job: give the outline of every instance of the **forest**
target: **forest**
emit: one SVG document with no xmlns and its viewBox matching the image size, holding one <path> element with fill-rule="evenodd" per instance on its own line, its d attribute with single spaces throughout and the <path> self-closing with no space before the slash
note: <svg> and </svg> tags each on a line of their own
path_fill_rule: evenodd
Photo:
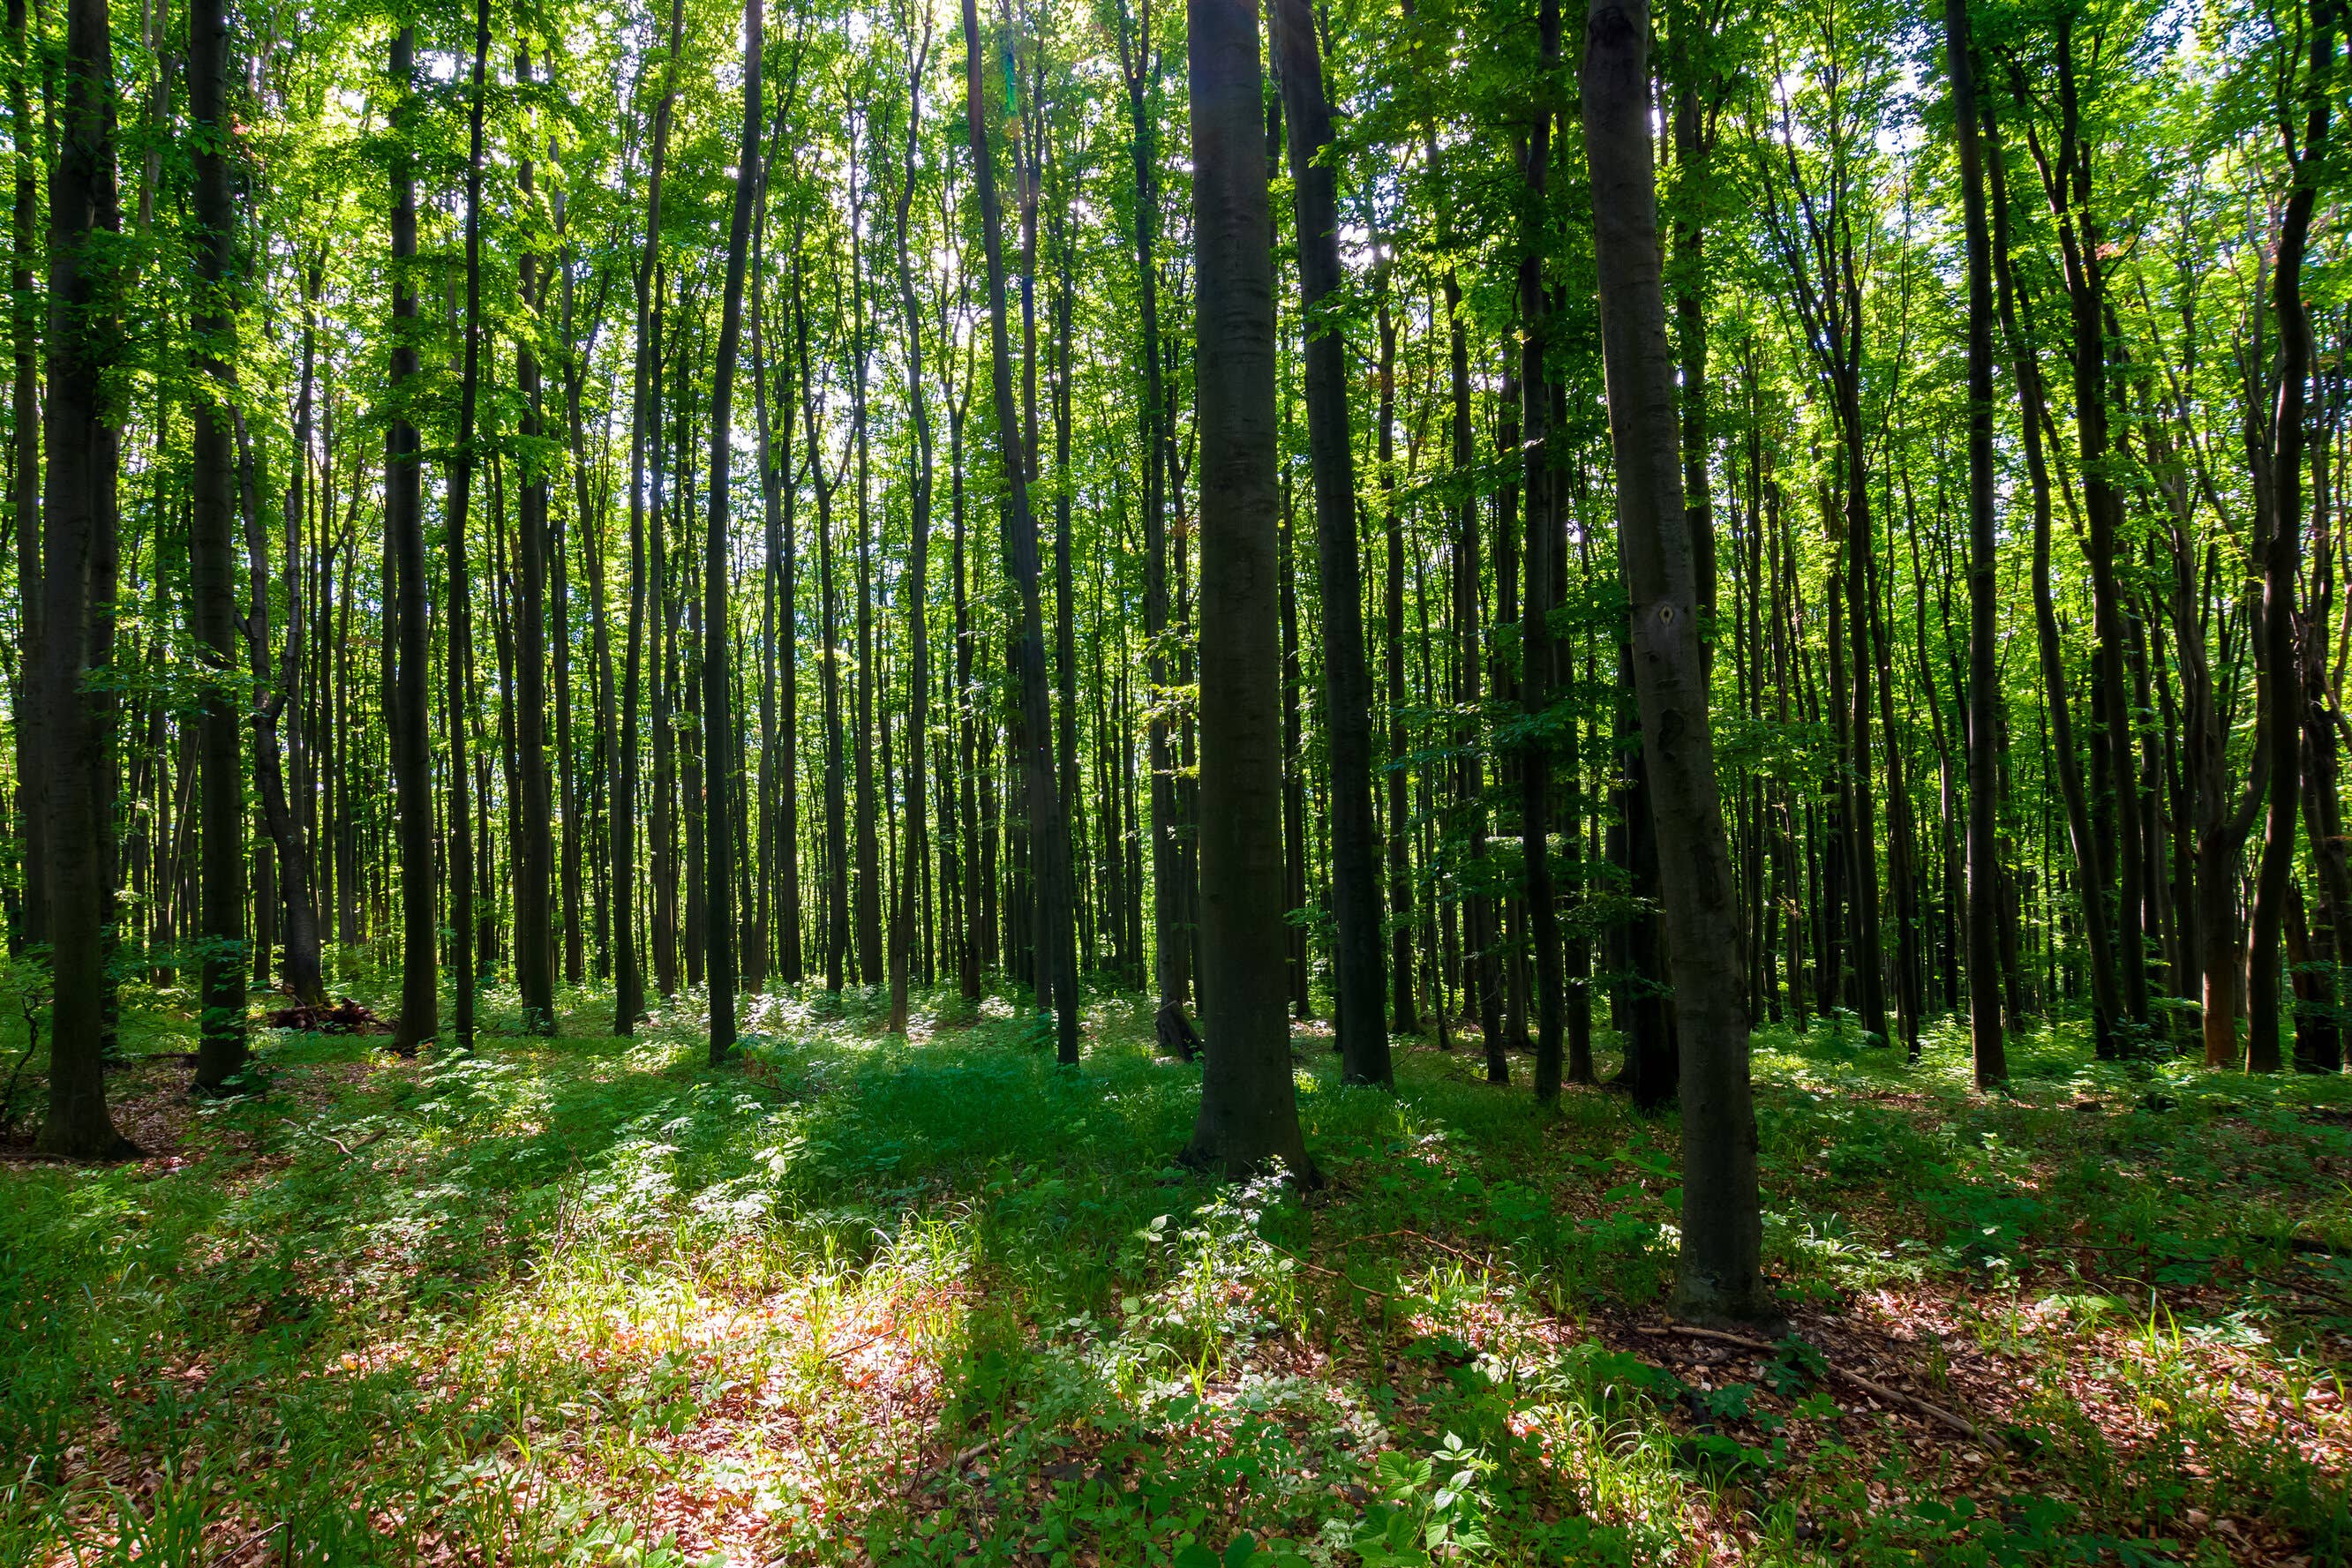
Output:
<svg viewBox="0 0 2352 1568">
<path fill-rule="evenodd" d="M 1055 1568 L 1435 1568 L 1441 1564 L 2319 1564 L 2352 1562 L 2352 839 L 2345 828 L 2352 629 L 2352 37 L 2331 0 L 5 0 L 8 391 L 0 415 L 0 1564 L 677 1568 L 971 1563 Z"/>
</svg>

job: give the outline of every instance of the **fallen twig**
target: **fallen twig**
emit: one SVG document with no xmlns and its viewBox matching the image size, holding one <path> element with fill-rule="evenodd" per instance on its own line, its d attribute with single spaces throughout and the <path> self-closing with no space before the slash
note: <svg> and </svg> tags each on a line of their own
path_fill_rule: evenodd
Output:
<svg viewBox="0 0 2352 1568">
<path fill-rule="evenodd" d="M 2347 1308 L 2352 1308 L 2352 1300 L 2336 1292 L 2305 1283 L 2291 1281 L 2250 1270 L 2249 1275 L 2252 1279 L 2301 1293 L 2332 1301 Z"/>
<path fill-rule="evenodd" d="M 1896 1405 L 1948 1426 L 1978 1442 L 1988 1440 L 1982 1428 L 1945 1407 L 1892 1388 L 1829 1361 L 1825 1355 L 1822 1362 L 1830 1373 L 1885 1402 Z M 1778 1354 L 1778 1347 L 1769 1343 L 1728 1333 L 1688 1324 L 1672 1323 L 1663 1327 L 1635 1326 L 1635 1332 L 1653 1336 L 1679 1335 L 1722 1343 L 1767 1355 Z"/>
<path fill-rule="evenodd" d="M 1035 1419 L 1032 1417 L 954 1454 L 919 1472 L 910 1479 L 906 1489 L 906 1495 L 911 1497 L 927 1482 L 943 1472 L 960 1472 L 965 1465 L 991 1451 L 1011 1437 L 1025 1430 Z"/>
<path fill-rule="evenodd" d="M 1491 1266 L 1491 1259 L 1481 1258 L 1414 1229 L 1402 1228 L 1353 1238 L 1351 1242 L 1360 1243 L 1395 1237 L 1412 1238 L 1464 1260 L 1483 1267 Z"/>
<path fill-rule="evenodd" d="M 388 1135 L 392 1129 L 389 1125 L 383 1126 L 355 1145 L 347 1145 L 331 1134 L 320 1129 L 308 1129 L 288 1118 L 279 1118 L 280 1124 L 301 1130 L 316 1130 L 319 1135 L 335 1147 L 346 1159 L 353 1156 L 357 1152 L 366 1149 Z"/>
</svg>

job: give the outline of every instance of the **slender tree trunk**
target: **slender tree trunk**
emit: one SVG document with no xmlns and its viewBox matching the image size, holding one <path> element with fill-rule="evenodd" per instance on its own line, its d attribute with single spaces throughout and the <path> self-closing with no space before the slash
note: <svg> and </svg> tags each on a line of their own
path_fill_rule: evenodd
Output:
<svg viewBox="0 0 2352 1568">
<path fill-rule="evenodd" d="M 2299 144 L 2287 138 L 2294 183 L 2280 224 L 2272 276 L 2272 308 L 2280 336 L 2276 396 L 2270 421 L 2267 481 L 2273 498 L 2265 543 L 2257 669 L 2270 795 L 2265 836 L 2255 881 L 2249 989 L 2247 1071 L 2275 1071 L 2282 1066 L 2280 942 L 2293 864 L 2302 781 L 2301 681 L 2297 672 L 2294 599 L 2301 555 L 2308 384 L 2315 359 L 2312 325 L 2303 291 L 2303 273 L 2330 127 L 2337 0 L 2313 0 L 2302 101 L 2305 116 Z"/>
<path fill-rule="evenodd" d="M 1273 0 L 1274 44 L 1285 113 L 1305 331 L 1305 384 L 1315 504 L 1323 658 L 1323 721 L 1328 760 L 1337 1036 L 1345 1080 L 1361 1083 L 1392 1083 L 1382 957 L 1379 855 L 1371 783 L 1370 677 L 1365 655 L 1345 340 L 1326 308 L 1343 282 L 1338 246 L 1335 175 L 1326 154 L 1333 137 L 1314 21 L 1308 0 Z"/>
<path fill-rule="evenodd" d="M 1517 285 L 1522 335 L 1519 373 L 1526 496 L 1525 584 L 1521 617 L 1520 707 L 1529 735 L 1520 755 L 1521 830 L 1526 903 L 1533 952 L 1537 1030 L 1534 1092 L 1541 1103 L 1559 1099 L 1563 1073 L 1563 962 L 1549 852 L 1551 755 L 1541 720 L 1550 700 L 1554 657 L 1550 628 L 1555 551 L 1559 536 L 1556 465 L 1550 448 L 1551 400 L 1545 362 L 1548 304 L 1542 250 L 1552 115 L 1551 81 L 1560 57 L 1560 26 L 1557 0 L 1538 0 L 1538 41 L 1545 80 L 1538 95 L 1535 120 L 1524 148 L 1524 215 Z"/>
<path fill-rule="evenodd" d="M 1389 715 L 1385 851 L 1390 917 L 1390 1005 L 1393 1030 L 1399 1034 L 1418 1035 L 1422 1029 L 1415 996 L 1413 904 L 1407 778 L 1412 747 L 1405 717 L 1408 699 L 1405 688 L 1404 520 L 1395 502 L 1394 402 L 1396 330 L 1387 298 L 1388 268 L 1382 265 L 1379 309 L 1378 425 L 1376 446 L 1380 473 L 1384 542 L 1385 680 Z"/>
<path fill-rule="evenodd" d="M 547 706 L 545 589 L 548 565 L 548 483 L 538 444 L 543 433 L 541 368 L 527 334 L 517 341 L 517 392 L 522 402 L 520 433 L 523 438 L 516 557 L 519 574 L 514 597 L 515 729 L 520 838 L 513 851 L 514 975 L 527 1033 L 554 1033 L 555 924 L 549 903 L 555 873 L 551 796 L 546 753 Z M 521 304 L 535 317 L 543 302 L 543 285 L 539 256 L 527 253 L 520 257 Z M 527 156 L 520 162 L 519 182 L 527 203 L 534 191 L 534 165 Z M 528 46 L 517 49 L 517 83 L 530 80 Z M 576 924 L 576 908 L 567 905 L 562 918 L 567 925 Z M 559 766 L 568 765 L 559 748 Z"/>
<path fill-rule="evenodd" d="M 1118 8 L 1121 68 L 1129 99 L 1134 183 L 1134 245 L 1137 273 L 1139 356 L 1144 383 L 1141 413 L 1143 456 L 1144 626 L 1149 688 L 1146 715 L 1155 985 L 1160 1007 L 1181 1007 L 1189 995 L 1189 934 L 1185 931 L 1183 857 L 1178 837 L 1177 765 L 1169 736 L 1174 710 L 1164 695 L 1171 685 L 1166 493 L 1173 436 L 1163 374 L 1159 315 L 1157 104 L 1152 100 L 1160 68 L 1153 38 L 1151 0 L 1139 0 L 1139 15 L 1131 24 L 1123 3 Z"/>
<path fill-rule="evenodd" d="M 1967 956 L 1974 1077 L 1979 1090 L 2003 1082 L 2008 1072 L 2001 1026 L 1998 938 L 2000 908 L 1997 830 L 2000 706 L 1997 608 L 1995 475 L 1993 455 L 1993 311 L 1990 247 L 1976 100 L 1975 67 L 1968 0 L 1946 0 L 1944 13 L 1946 63 L 1950 83 L 1963 201 L 1968 299 L 1969 674 L 1967 754 L 1969 799 L 1967 829 Z"/>
<path fill-rule="evenodd" d="M 2113 929 L 2101 889 L 2107 885 L 2074 733 L 2071 705 L 2052 584 L 2052 484 L 2042 442 L 2044 402 L 2039 363 L 2029 334 L 2023 330 L 2011 265 L 2007 188 L 1996 124 L 1987 105 L 1986 119 L 1993 230 L 1992 253 L 1999 314 L 2014 368 L 2021 407 L 2019 428 L 2027 465 L 2034 517 L 2032 578 L 2039 658 L 2053 755 L 2077 868 L 2076 884 L 2089 962 L 2095 1043 L 2102 1055 L 2113 1054 L 2121 1006 L 2111 943 Z"/>
<path fill-rule="evenodd" d="M 1665 330 L 1650 123 L 1647 6 L 1638 0 L 1594 0 L 1588 16 L 1582 89 L 1612 449 L 1616 457 L 1621 551 L 1631 602 L 1635 681 L 1658 829 L 1664 908 L 1679 1017 L 1685 1178 L 1681 1262 L 1674 1296 L 1677 1312 L 1693 1319 L 1755 1320 L 1777 1317 L 1760 1271 L 1760 1215 L 1735 891 L 1716 779 L 1697 612 L 1698 573 L 1681 493 L 1673 366 Z"/>
<path fill-rule="evenodd" d="M 193 0 L 188 16 L 190 110 L 194 124 L 198 305 L 191 326 L 197 340 L 198 380 L 194 399 L 189 563 L 194 628 L 208 676 L 199 699 L 203 894 L 198 929 L 202 953 L 199 1043 L 193 1089 L 199 1093 L 225 1092 L 245 1066 L 247 949 L 243 884 L 246 865 L 242 723 L 233 676 L 237 665 L 232 488 L 234 465 L 229 409 L 233 398 L 234 319 L 219 304 L 233 288 L 237 250 L 227 162 L 226 89 L 229 21 L 221 0 Z M 256 593 L 267 603 L 267 563 L 256 561 L 253 575 Z"/>
<path fill-rule="evenodd" d="M 416 223 L 413 158 L 403 141 L 393 152 L 392 280 L 394 294 L 385 513 L 386 549 L 393 559 L 397 606 L 396 652 L 390 721 L 393 769 L 399 798 L 399 852 L 403 915 L 403 988 L 394 1048 L 411 1053 L 438 1032 L 438 921 L 429 727 L 429 600 L 422 517 L 422 451 L 411 411 L 419 372 L 416 277 Z M 414 116 L 414 30 L 404 27 L 394 39 L 392 70 L 400 99 L 394 110 L 395 126 L 404 131 Z"/>
<path fill-rule="evenodd" d="M 711 401 L 709 472 L 703 573 L 702 715 L 707 977 L 709 1012 L 709 1062 L 719 1066 L 732 1050 L 736 1037 L 736 964 L 734 904 L 734 773 L 738 750 L 730 672 L 731 557 L 729 536 L 733 385 L 739 352 L 751 229 L 757 199 L 761 137 L 763 10 L 761 0 L 744 0 L 742 116 Z"/>
<path fill-rule="evenodd" d="M 917 870 L 927 862 L 925 766 L 929 730 L 928 553 L 933 486 L 932 439 L 924 374 L 919 307 L 911 269 L 909 223 L 919 144 L 922 82 L 931 42 L 927 18 L 919 40 L 909 37 L 907 73 L 909 93 L 902 181 L 896 206 L 896 266 L 905 334 L 907 391 L 916 444 L 910 498 L 910 544 L 905 592 L 908 617 L 909 710 L 906 782 L 905 847 L 892 920 L 888 1032 L 904 1033 L 908 1025 L 909 949 L 914 938 L 920 887 Z"/>
<path fill-rule="evenodd" d="M 975 0 L 963 0 L 967 62 L 967 109 L 990 284 L 993 400 L 1007 488 L 1005 514 L 1007 570 L 1019 597 L 1018 621 L 1010 643 L 1019 685 L 1021 758 L 1038 889 L 1037 905 L 1043 928 L 1035 933 L 1036 993 L 1041 1009 L 1051 997 L 1056 1022 L 1057 1061 L 1067 1067 L 1078 1062 L 1076 973 L 1068 877 L 1068 839 L 1054 768 L 1039 590 L 1040 565 L 1035 522 L 1021 463 L 1019 423 L 1013 389 L 1002 239 L 1002 219 L 990 147 Z"/>
<path fill-rule="evenodd" d="M 763 886 L 770 887 L 770 915 L 761 922 L 768 956 L 779 979 L 795 985 L 803 978 L 803 937 L 799 861 L 796 591 L 792 501 L 797 488 L 793 471 L 792 411 L 788 404 L 781 420 L 772 421 L 768 399 L 763 269 L 754 267 L 751 340 L 766 545 L 763 576 L 763 636 L 771 662 L 761 690 L 761 796 L 760 866 Z"/>
<path fill-rule="evenodd" d="M 470 580 L 467 539 L 475 464 L 474 443 L 479 382 L 481 199 L 487 56 L 489 34 L 489 0 L 478 0 L 471 77 L 466 220 L 464 344 L 457 427 L 446 507 L 447 593 L 445 653 L 448 766 L 446 861 L 452 951 L 455 1049 L 471 1051 L 476 1025 L 477 945 L 473 787 L 468 758 L 472 677 Z"/>
<path fill-rule="evenodd" d="M 630 593 L 620 716 L 615 741 L 618 761 L 617 799 L 610 809 L 609 826 L 615 977 L 614 1034 L 628 1037 L 646 1012 L 645 984 L 636 926 L 636 825 L 640 810 L 638 720 L 649 594 L 646 516 L 646 467 L 654 433 L 658 322 L 655 313 L 654 287 L 658 255 L 663 175 L 675 94 L 675 61 L 682 34 L 682 0 L 673 0 L 663 93 L 655 112 L 647 187 L 645 236 L 635 278 L 636 319 L 635 340 L 629 504 Z"/>
</svg>

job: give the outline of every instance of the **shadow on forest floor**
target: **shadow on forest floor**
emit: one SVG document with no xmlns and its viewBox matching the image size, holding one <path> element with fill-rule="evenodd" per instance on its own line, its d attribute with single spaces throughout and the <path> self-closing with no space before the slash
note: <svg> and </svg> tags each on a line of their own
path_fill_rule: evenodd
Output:
<svg viewBox="0 0 2352 1568">
<path fill-rule="evenodd" d="M 803 1563 L 1171 1563 L 2335 1562 L 2352 1548 L 2343 1367 L 2352 1346 L 2352 1083 L 2093 1063 L 2071 1030 L 2015 1042 L 2011 1092 L 1970 1093 L 1962 1033 L 1940 1029 L 1917 1065 L 1817 1032 L 1756 1038 L 1768 1257 L 1799 1337 L 1753 1348 L 1666 1329 L 1677 1201 L 1675 1124 L 1573 1088 L 1556 1113 L 1477 1081 L 1475 1052 L 1401 1051 L 1397 1094 L 1339 1088 L 1324 1036 L 1297 1037 L 1299 1103 L 1327 1188 L 1214 1187 L 1169 1163 L 1191 1125 L 1199 1071 L 1152 1055 L 1149 1010 L 1134 998 L 1093 1002 L 1083 1069 L 1065 1073 L 1009 1006 L 931 998 L 912 1040 L 878 1037 L 872 998 L 754 998 L 741 1061 L 708 1070 L 691 998 L 630 1041 L 599 1036 L 601 998 L 568 997 L 562 1039 L 486 1036 L 478 1055 L 400 1062 L 372 1039 L 261 1034 L 265 1095 L 197 1107 L 184 1100 L 184 998 L 139 998 L 112 1091 L 147 1158 L 109 1169 L 0 1163 L 0 1563 L 662 1564 Z"/>
</svg>

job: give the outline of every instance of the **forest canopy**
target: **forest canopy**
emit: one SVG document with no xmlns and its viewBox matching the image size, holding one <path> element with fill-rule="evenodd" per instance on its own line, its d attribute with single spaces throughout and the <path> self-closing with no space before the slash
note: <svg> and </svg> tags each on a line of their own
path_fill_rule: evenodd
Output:
<svg viewBox="0 0 2352 1568">
<path fill-rule="evenodd" d="M 0 1561 L 787 1563 L 2326 1562 L 2348 1552 L 2352 868 L 2343 767 L 2352 611 L 2338 582 L 2352 430 L 2342 0 L 777 0 L 340 5 L 331 0 L 10 0 L 0 36 L 10 267 L 0 602 Z"/>
</svg>

